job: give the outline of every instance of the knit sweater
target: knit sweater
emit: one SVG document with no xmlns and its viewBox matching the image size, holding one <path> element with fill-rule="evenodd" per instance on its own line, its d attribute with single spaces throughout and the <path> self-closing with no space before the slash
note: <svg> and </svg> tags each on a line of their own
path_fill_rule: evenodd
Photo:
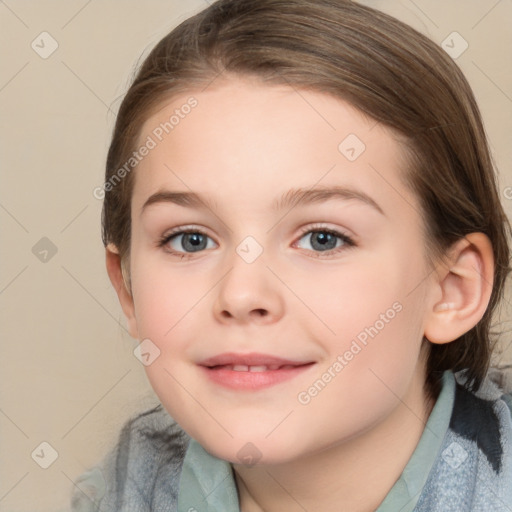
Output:
<svg viewBox="0 0 512 512">
<path fill-rule="evenodd" d="M 375 512 L 512 512 L 512 394 L 504 395 L 488 380 L 477 393 L 468 392 L 451 372 L 444 372 L 441 391 L 418 444 L 401 475 Z M 162 407 L 158 406 L 134 418 L 124 426 L 117 445 L 101 466 L 88 471 L 77 480 L 72 500 L 72 512 L 239 512 L 238 494 L 231 464 L 209 454 L 174 422 Z"/>
</svg>

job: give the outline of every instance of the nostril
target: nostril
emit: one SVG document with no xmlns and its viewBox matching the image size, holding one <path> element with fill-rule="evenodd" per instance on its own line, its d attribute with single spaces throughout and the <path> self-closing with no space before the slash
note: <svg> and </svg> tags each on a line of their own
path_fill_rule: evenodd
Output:
<svg viewBox="0 0 512 512">
<path fill-rule="evenodd" d="M 259 319 L 266 318 L 270 316 L 269 310 L 262 308 L 253 308 L 255 309 L 250 309 L 247 313 L 235 311 L 231 311 L 227 309 L 221 310 L 219 314 L 224 320 L 232 320 L 236 318 L 241 319 L 245 318 L 245 320 L 252 319 Z"/>
</svg>

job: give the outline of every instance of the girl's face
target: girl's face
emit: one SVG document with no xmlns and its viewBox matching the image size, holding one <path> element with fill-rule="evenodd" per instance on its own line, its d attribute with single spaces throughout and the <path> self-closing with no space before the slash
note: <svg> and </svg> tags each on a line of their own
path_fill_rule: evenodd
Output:
<svg viewBox="0 0 512 512">
<path fill-rule="evenodd" d="M 419 202 L 402 182 L 402 149 L 392 133 L 340 100 L 320 93 L 235 79 L 212 84 L 207 90 L 174 98 L 145 123 L 139 142 L 147 147 L 136 170 L 132 204 L 132 237 L 130 262 L 134 315 L 130 323 L 132 335 L 144 341 L 142 353 L 150 383 L 171 416 L 212 454 L 230 461 L 272 463 L 290 461 L 354 439 L 396 421 L 399 415 L 419 415 L 424 408 L 424 360 L 420 353 L 430 291 Z"/>
</svg>

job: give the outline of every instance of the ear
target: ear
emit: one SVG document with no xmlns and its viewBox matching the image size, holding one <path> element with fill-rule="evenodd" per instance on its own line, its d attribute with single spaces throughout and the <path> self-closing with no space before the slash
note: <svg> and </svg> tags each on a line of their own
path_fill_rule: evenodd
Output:
<svg viewBox="0 0 512 512">
<path fill-rule="evenodd" d="M 474 327 L 482 318 L 487 308 L 492 293 L 494 270 L 494 261 L 492 245 L 488 237 L 482 233 L 471 233 L 455 243 L 449 251 L 446 259 L 438 265 L 432 303 L 429 307 L 428 315 L 426 320 L 424 336 L 433 343 L 440 344 L 447 343 L 456 339 Z"/>
<path fill-rule="evenodd" d="M 106 268 L 111 282 L 118 296 L 120 304 L 127 319 L 129 333 L 133 338 L 138 339 L 138 332 L 135 314 L 134 301 L 131 293 L 127 288 L 123 274 L 120 255 L 117 249 L 113 244 L 109 244 L 106 249 Z"/>
</svg>

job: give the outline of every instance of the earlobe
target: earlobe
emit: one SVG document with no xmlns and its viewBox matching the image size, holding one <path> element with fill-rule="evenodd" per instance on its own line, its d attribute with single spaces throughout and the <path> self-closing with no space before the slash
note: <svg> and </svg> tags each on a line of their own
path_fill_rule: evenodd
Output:
<svg viewBox="0 0 512 512">
<path fill-rule="evenodd" d="M 433 301 L 425 326 L 425 337 L 433 343 L 441 344 L 450 342 L 458 338 L 473 328 L 481 319 L 485 313 L 491 296 L 494 271 L 494 260 L 492 246 L 488 237 L 482 233 L 472 233 L 455 243 L 449 252 L 447 261 L 439 264 L 437 271 L 437 278 L 435 283 L 437 300 Z"/>
<path fill-rule="evenodd" d="M 111 282 L 118 296 L 118 298 L 128 323 L 128 329 L 130 334 L 133 338 L 138 339 L 138 334 L 133 297 L 126 285 L 126 281 L 123 275 L 121 260 L 121 258 L 117 249 L 113 244 L 109 244 L 106 249 L 106 268 Z"/>
</svg>

